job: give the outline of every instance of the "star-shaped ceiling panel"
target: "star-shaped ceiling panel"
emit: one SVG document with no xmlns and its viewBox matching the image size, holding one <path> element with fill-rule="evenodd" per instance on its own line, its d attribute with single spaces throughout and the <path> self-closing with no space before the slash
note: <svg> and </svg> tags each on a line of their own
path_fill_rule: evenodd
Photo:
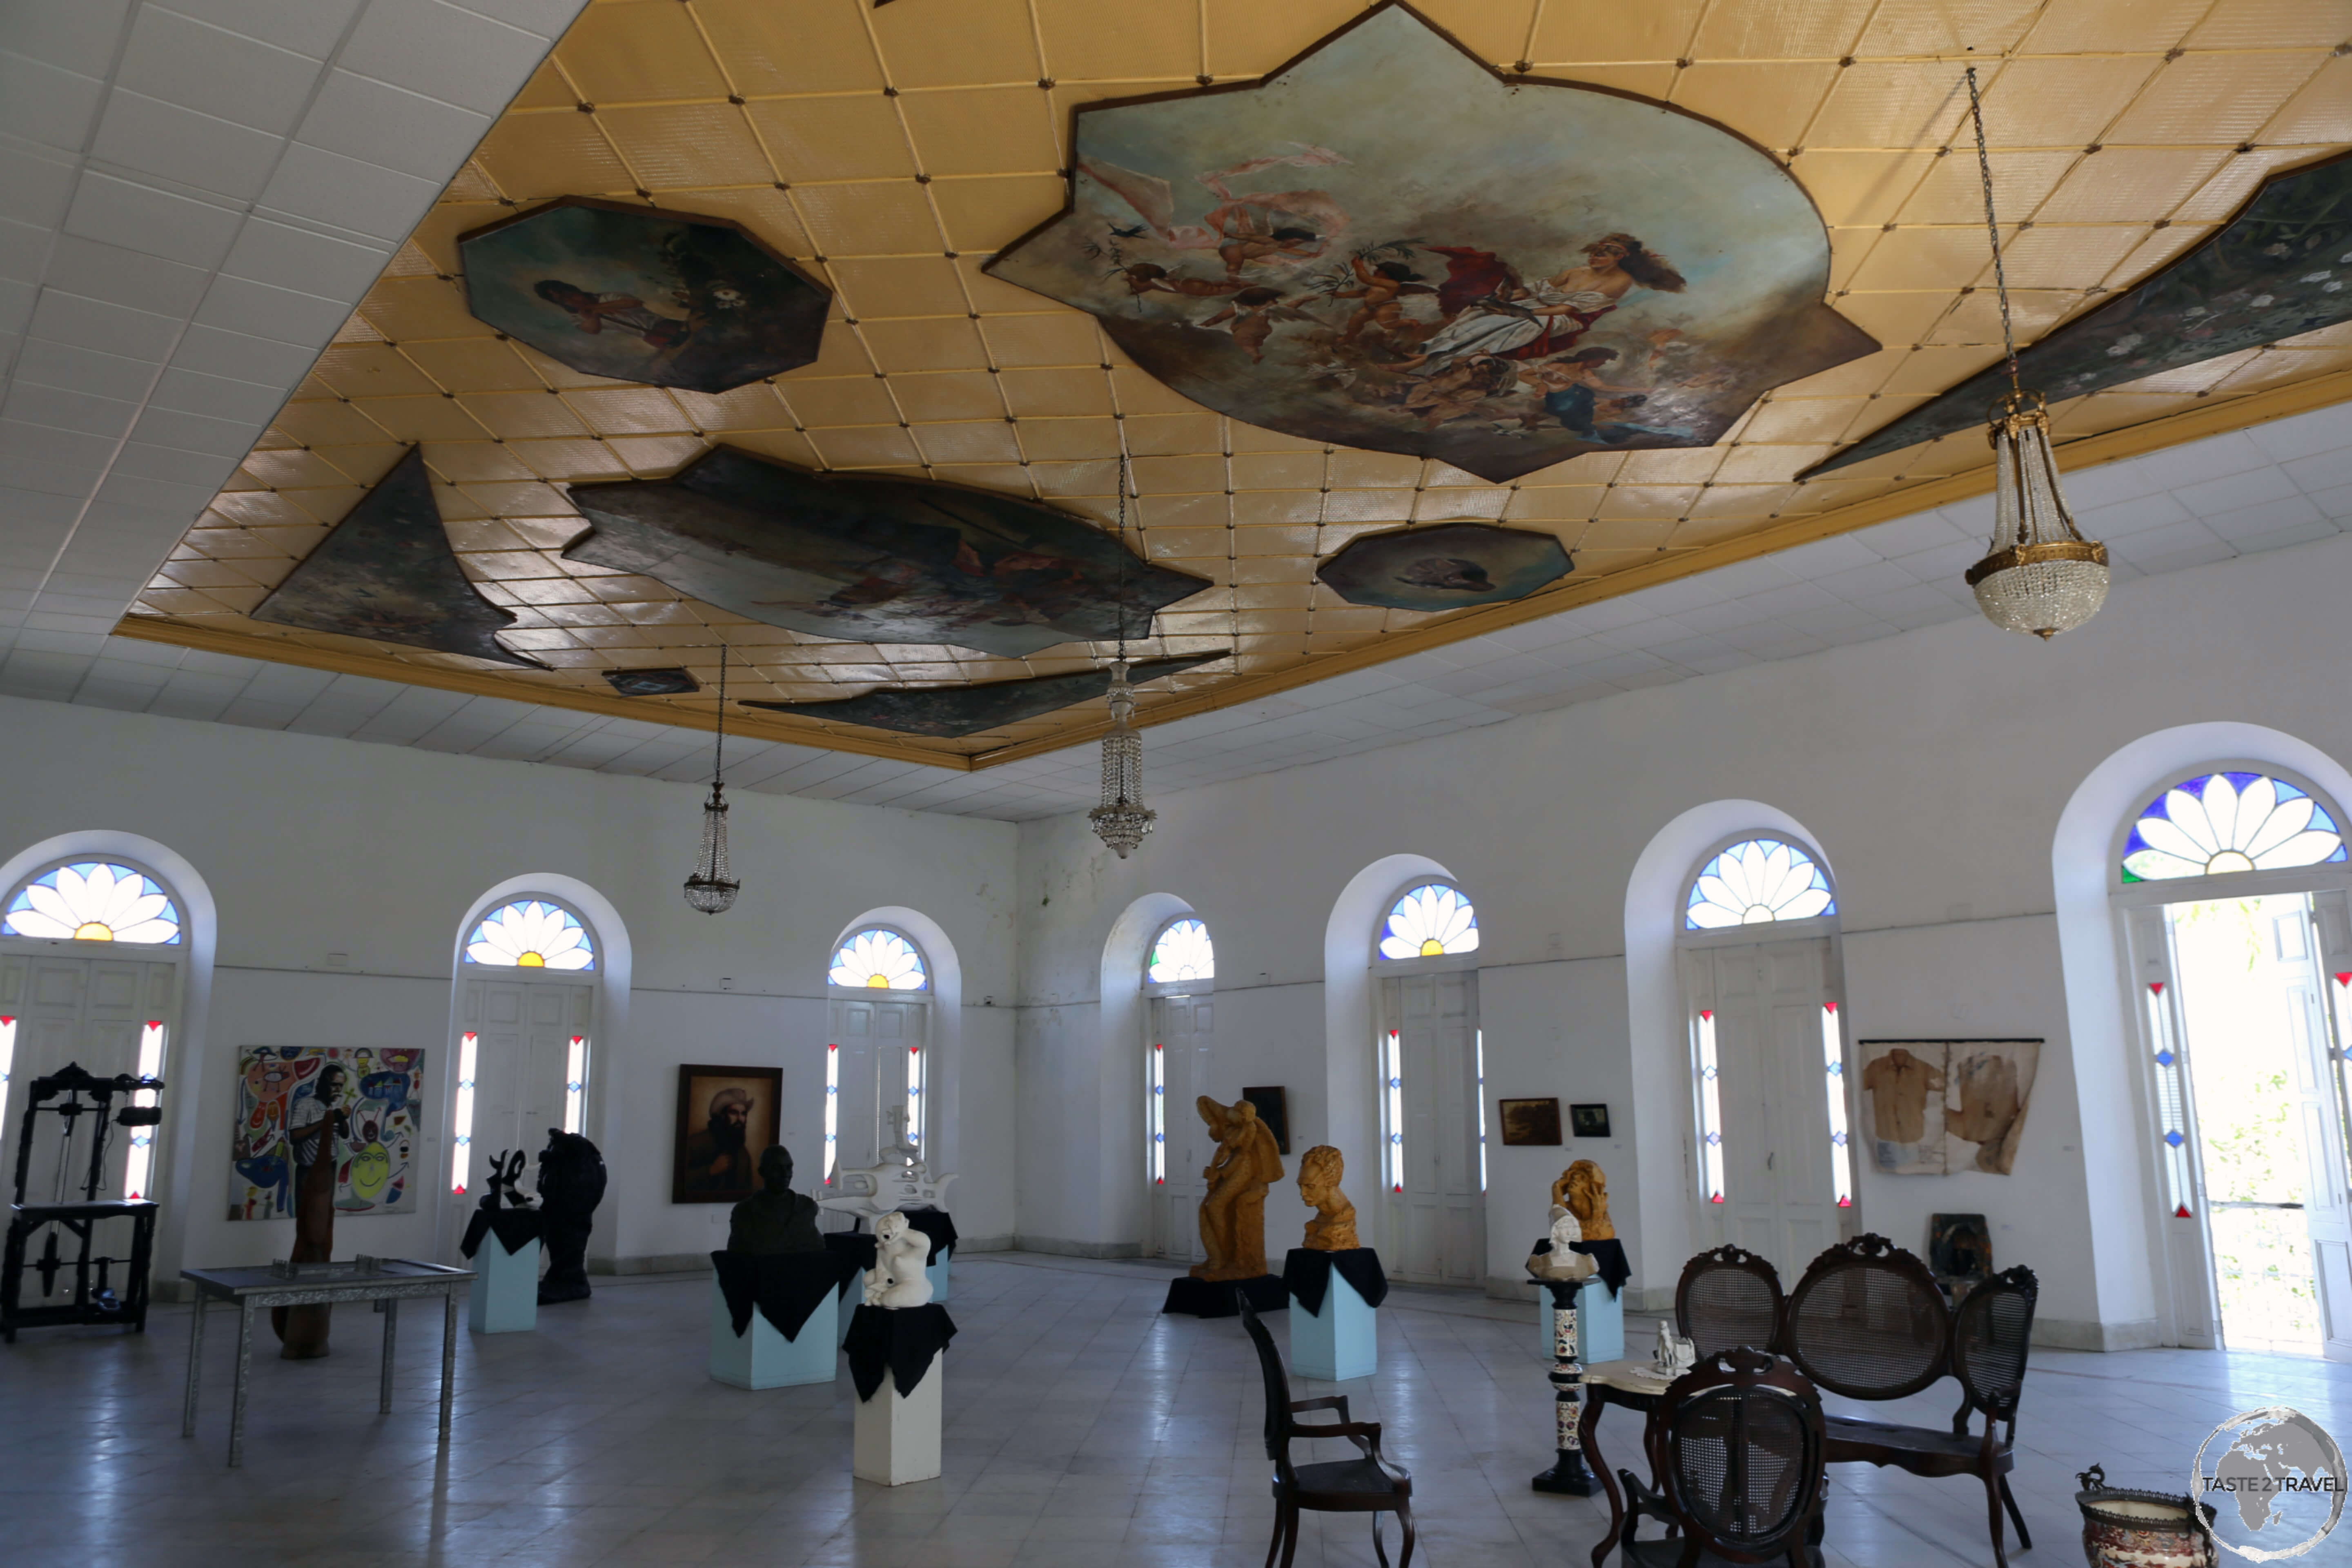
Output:
<svg viewBox="0 0 2352 1568">
<path fill-rule="evenodd" d="M 1069 202 L 1075 112 L 1088 104 L 1257 82 L 1373 9 L 1344 0 L 604 0 L 591 6 L 493 130 L 124 624 L 127 634 L 415 682 L 707 727 L 721 641 L 731 650 L 730 696 L 803 709 L 730 712 L 730 726 L 768 737 L 971 768 L 1095 735 L 1104 714 L 1093 700 L 961 734 L 896 732 L 805 707 L 884 689 L 935 690 L 1096 670 L 1116 645 L 1078 639 L 1011 654 L 823 636 L 722 609 L 656 577 L 595 564 L 571 485 L 666 479 L 719 447 L 817 473 L 889 475 L 994 491 L 1111 526 L 1121 451 L 1134 463 L 1127 540 L 1154 564 L 1207 584 L 1160 609 L 1134 658 L 1186 661 L 1140 692 L 1143 722 L 1200 710 L 1989 489 L 1982 437 L 1967 430 L 1800 480 L 1798 476 L 1993 363 L 2000 351 L 1961 71 L 1979 66 L 2010 282 L 2027 341 L 2163 269 L 2215 235 L 2273 174 L 2321 162 L 2352 144 L 2352 74 L 2341 8 L 2287 0 L 1886 0 L 1872 5 L 1692 0 L 1608 8 L 1545 0 L 1433 0 L 1419 13 L 1502 78 L 1593 84 L 1715 122 L 1782 166 L 1826 226 L 1828 307 L 1881 347 L 1766 392 L 1709 444 L 1591 452 L 1498 483 L 1429 458 L 1283 436 L 1189 402 L 1127 359 L 1091 316 L 982 269 Z M 718 394 L 604 378 L 561 363 L 469 313 L 461 237 L 567 196 L 727 220 L 833 298 L 815 361 Z M 498 638 L 538 669 L 254 619 L 255 609 L 414 446 L 466 576 L 516 619 Z M 2352 324 L 2337 324 L 2111 386 L 2055 407 L 2063 461 L 2075 466 L 2352 395 Z M 1422 611 L 1343 598 L 1317 568 L 1364 535 L 1469 521 L 1553 536 L 1574 567 L 1515 602 Z M 1675 353 L 1654 322 L 1604 364 L 1497 367 L 1435 357 L 1462 384 L 1392 395 L 1418 414 L 1510 423 L 1521 402 L 1580 433 L 1637 426 Z M 1438 258 L 1379 247 L 1433 237 L 1361 231 L 1337 237 L 1282 216 L 1299 270 L 1259 276 L 1192 268 L 1203 320 L 1252 287 L 1271 332 L 1342 334 L 1358 300 L 1307 269 L 1393 261 L 1441 289 Z M 746 289 L 707 265 L 676 301 L 582 278 L 534 293 L 565 331 L 628 333 L 650 353 L 676 353 L 683 321 L 738 306 Z M 1595 314 L 1595 279 L 1551 250 L 1496 261 L 1488 309 Z M 1400 310 L 1380 375 L 1433 382 Z M 683 668 L 701 689 L 630 698 L 615 671 Z M 1444 129 L 1447 117 L 1392 79 L 1364 89 Z M 1696 279 L 1738 266 L 1736 252 L 1664 257 Z M 1407 582 L 1473 581 L 1451 550 Z M 2313 291 L 2352 271 L 2331 249 Z M 1637 137 L 1592 155 L 1639 162 Z"/>
</svg>

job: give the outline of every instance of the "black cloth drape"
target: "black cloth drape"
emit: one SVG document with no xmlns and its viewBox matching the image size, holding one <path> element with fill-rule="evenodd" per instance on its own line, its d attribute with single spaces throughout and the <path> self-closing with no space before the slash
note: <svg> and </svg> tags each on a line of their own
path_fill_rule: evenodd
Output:
<svg viewBox="0 0 2352 1568">
<path fill-rule="evenodd" d="M 872 1400 L 887 1373 L 901 1397 L 909 1395 L 926 1374 L 935 1356 L 945 1350 L 957 1331 L 943 1304 L 934 1303 L 914 1308 L 887 1309 L 861 1304 L 856 1310 L 845 1347 L 860 1402 Z"/>
<path fill-rule="evenodd" d="M 1254 1312 L 1270 1312 L 1288 1306 L 1288 1290 L 1281 1278 L 1270 1274 L 1242 1280 L 1210 1281 L 1187 1275 L 1171 1279 L 1162 1310 L 1162 1313 L 1181 1313 L 1207 1319 L 1238 1316 L 1234 1291 L 1241 1289 Z"/>
<path fill-rule="evenodd" d="M 1597 1275 L 1607 1286 L 1612 1300 L 1617 1298 L 1623 1285 L 1630 1279 L 1631 1269 L 1621 1239 L 1611 1238 L 1594 1241 L 1582 1241 L 1570 1244 L 1572 1250 L 1593 1258 L 1597 1265 Z M 1549 1254 L 1552 1247 L 1548 1238 L 1538 1243 L 1532 1251 L 1537 1255 Z"/>
<path fill-rule="evenodd" d="M 839 1290 L 845 1295 L 849 1292 L 861 1275 L 875 1267 L 877 1249 L 877 1238 L 870 1234 L 861 1232 L 841 1233 L 824 1233 L 824 1239 L 829 1252 L 840 1261 L 845 1272 L 840 1281 Z"/>
<path fill-rule="evenodd" d="M 1297 1247 L 1287 1252 L 1282 1279 L 1294 1299 L 1311 1313 L 1318 1315 L 1328 1287 L 1329 1277 L 1334 1267 L 1368 1306 L 1378 1307 L 1387 1295 L 1389 1281 L 1375 1250 L 1367 1247 L 1350 1249 L 1327 1250 Z"/>
<path fill-rule="evenodd" d="M 754 1308 L 788 1341 L 794 1341 L 811 1315 L 841 1285 L 845 1268 L 840 1255 L 829 1250 L 823 1252 L 756 1255 L 720 1250 L 710 1254 L 719 1287 L 727 1303 L 735 1333 L 740 1337 L 749 1331 Z"/>
<path fill-rule="evenodd" d="M 546 1220 L 543 1212 L 536 1208 L 476 1208 L 461 1241 L 461 1254 L 469 1259 L 475 1257 L 484 1237 L 495 1233 L 502 1248 L 510 1256 L 520 1252 L 526 1246 L 541 1238 Z"/>
<path fill-rule="evenodd" d="M 958 1238 L 958 1232 L 952 1218 L 947 1212 L 932 1207 L 901 1210 L 912 1228 L 924 1234 L 932 1243 L 928 1261 L 934 1264 L 942 1261 L 952 1252 Z"/>
</svg>

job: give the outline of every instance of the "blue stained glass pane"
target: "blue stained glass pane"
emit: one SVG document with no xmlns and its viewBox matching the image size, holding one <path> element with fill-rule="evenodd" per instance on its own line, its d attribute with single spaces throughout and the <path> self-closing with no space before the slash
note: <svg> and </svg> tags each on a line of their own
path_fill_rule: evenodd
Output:
<svg viewBox="0 0 2352 1568">
<path fill-rule="evenodd" d="M 2173 1054 L 2168 1049 L 2158 1052 L 2155 1059 L 2160 1066 L 2170 1067 L 2176 1059 Z"/>
<path fill-rule="evenodd" d="M 1843 1071 L 1843 1062 L 1832 1062 L 1828 1064 L 1827 1070 L 1832 1077 L 1842 1077 Z"/>
<path fill-rule="evenodd" d="M 2242 793 L 2246 786 L 2261 775 L 2251 772 L 2232 771 L 2215 775 L 2228 780 L 2234 790 Z M 2283 798 L 2301 798 L 2303 793 L 2281 780 L 2274 785 Z M 2200 781 L 2199 792 L 2200 799 L 2204 781 Z"/>
<path fill-rule="evenodd" d="M 1834 1146 L 1843 1147 L 1847 1144 L 1848 1139 L 1847 1134 L 1843 1132 L 1837 1132 L 1832 1134 L 1832 1142 Z"/>
<path fill-rule="evenodd" d="M 2180 1147 L 2185 1142 L 2183 1134 L 2177 1131 L 2168 1131 L 2164 1135 L 2164 1140 L 2167 1143 L 2175 1148 Z"/>
<path fill-rule="evenodd" d="M 1706 1136 L 1706 1142 L 1711 1146 L 1719 1146 L 1722 1141 L 1719 1133 L 1710 1132 Z"/>
<path fill-rule="evenodd" d="M 1402 1133 L 1393 1133 L 1389 1137 L 1392 1144 L 1402 1144 Z"/>
<path fill-rule="evenodd" d="M 1155 1133 L 1152 1140 L 1156 1142 L 1164 1142 L 1165 1139 L 1164 1134 Z"/>
</svg>

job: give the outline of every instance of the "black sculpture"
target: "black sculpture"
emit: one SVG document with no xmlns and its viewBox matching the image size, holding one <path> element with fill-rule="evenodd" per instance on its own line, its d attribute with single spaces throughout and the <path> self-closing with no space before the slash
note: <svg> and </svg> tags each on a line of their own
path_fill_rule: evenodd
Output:
<svg viewBox="0 0 2352 1568">
<path fill-rule="evenodd" d="M 734 1205 L 731 1211 L 728 1251 L 755 1256 L 824 1252 L 826 1247 L 816 1226 L 817 1208 L 813 1198 L 789 1190 L 794 1164 L 787 1148 L 775 1144 L 761 1153 L 759 1169 L 763 1190 Z"/>
<path fill-rule="evenodd" d="M 70 1062 L 58 1072 L 32 1079 L 20 1120 L 14 1173 L 15 1198 L 0 1262 L 0 1338 L 14 1344 L 19 1327 L 68 1324 L 121 1324 L 143 1334 L 149 1295 L 148 1272 L 159 1205 L 142 1194 L 103 1200 L 97 1194 L 106 1183 L 107 1148 L 112 1126 L 152 1130 L 163 1121 L 160 1107 L 135 1104 L 138 1092 L 163 1089 L 162 1079 L 119 1074 L 103 1079 Z M 61 1122 L 52 1202 L 28 1201 L 27 1186 L 37 1119 L 54 1114 Z M 129 1218 L 134 1227 L 128 1258 L 107 1255 L 97 1230 L 101 1220 Z M 72 1178 L 77 1125 L 86 1114 L 93 1119 L 85 1168 L 78 1184 Z M 43 1303 L 27 1305 L 22 1299 L 26 1271 L 38 1276 Z M 48 1304 L 61 1273 L 70 1276 L 70 1301 Z M 59 1253 L 59 1230 L 78 1240 L 78 1255 L 69 1259 Z M 28 1244 L 46 1228 L 45 1247 L 37 1258 L 27 1262 Z M 78 1199 L 67 1190 L 77 1184 L 81 1189 Z"/>
<path fill-rule="evenodd" d="M 551 1128 L 547 1145 L 539 1155 L 537 1187 L 544 1217 L 542 1237 L 550 1265 L 540 1284 L 538 1301 L 541 1306 L 586 1299 L 593 1293 L 584 1268 L 585 1247 L 593 1230 L 593 1215 L 605 1191 L 605 1164 L 594 1143 L 583 1136 Z"/>
</svg>

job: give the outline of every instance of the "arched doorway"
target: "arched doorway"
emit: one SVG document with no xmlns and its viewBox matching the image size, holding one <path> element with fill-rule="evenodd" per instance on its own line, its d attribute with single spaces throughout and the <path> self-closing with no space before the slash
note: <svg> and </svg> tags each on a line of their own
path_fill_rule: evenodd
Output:
<svg viewBox="0 0 2352 1568">
<path fill-rule="evenodd" d="M 1195 1101 L 1207 1087 L 1214 1034 L 1214 952 L 1206 925 L 1188 912 L 1163 923 L 1147 950 L 1141 984 L 1147 1008 L 1144 1113 L 1148 1222 L 1147 1255 L 1192 1263 L 1204 1258 L 1196 1215 L 1206 1185 L 1203 1173 L 1212 1152 L 1206 1127 L 1196 1112 Z"/>
<path fill-rule="evenodd" d="M 826 1065 L 824 1184 L 831 1186 L 836 1170 L 867 1168 L 879 1163 L 883 1149 L 900 1143 L 926 1152 L 930 1113 L 925 1092 L 933 1077 L 929 1051 L 933 969 L 923 949 L 908 931 L 875 922 L 848 932 L 836 946 L 828 972 L 831 1026 Z"/>
<path fill-rule="evenodd" d="M 596 1036 L 600 970 L 606 958 L 597 930 L 572 901 L 535 887 L 492 894 L 470 914 L 459 943 L 456 1086 L 451 1106 L 452 1142 L 447 1189 L 453 1213 L 468 1207 L 494 1157 L 506 1151 L 538 1152 L 551 1129 L 584 1133 Z"/>
<path fill-rule="evenodd" d="M 1392 1276 L 1408 1281 L 1472 1287 L 1483 1285 L 1486 1275 L 1483 1042 L 1478 1024 L 1477 922 L 1474 902 L 1452 881 L 1417 878 L 1391 899 L 1374 933 L 1371 968 L 1377 985 L 1376 1084 L 1380 1109 L 1382 1247 Z"/>
</svg>

